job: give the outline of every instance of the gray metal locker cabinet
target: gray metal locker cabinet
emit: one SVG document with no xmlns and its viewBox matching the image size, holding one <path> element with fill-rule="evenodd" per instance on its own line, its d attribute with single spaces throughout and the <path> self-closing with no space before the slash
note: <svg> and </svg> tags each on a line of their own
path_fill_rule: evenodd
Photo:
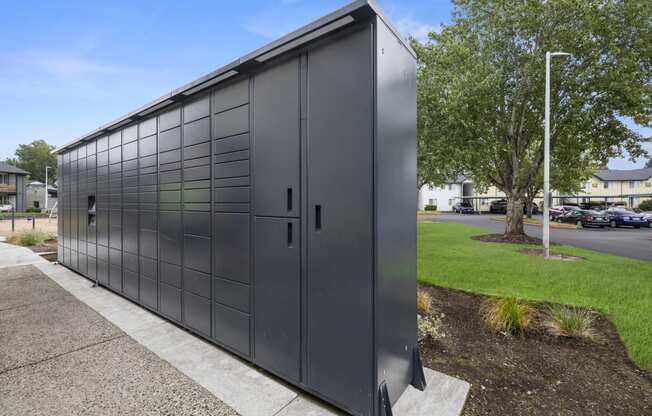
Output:
<svg viewBox="0 0 652 416">
<path fill-rule="evenodd" d="M 354 415 L 385 416 L 408 385 L 425 386 L 418 353 L 416 319 L 416 56 L 372 3 L 358 0 L 136 110 L 57 150 L 60 170 L 59 260 L 62 264 L 220 346 Z"/>
</svg>

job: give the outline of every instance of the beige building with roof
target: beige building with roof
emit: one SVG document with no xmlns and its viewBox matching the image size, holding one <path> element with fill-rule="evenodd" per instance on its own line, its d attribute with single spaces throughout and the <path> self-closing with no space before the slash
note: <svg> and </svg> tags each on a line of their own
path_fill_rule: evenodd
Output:
<svg viewBox="0 0 652 416">
<path fill-rule="evenodd" d="M 597 170 L 588 180 L 583 183 L 582 188 L 577 194 L 565 195 L 553 191 L 554 200 L 553 205 L 559 205 L 570 202 L 575 203 L 584 203 L 592 201 L 606 201 L 612 204 L 620 203 L 635 208 L 643 201 L 652 198 L 652 168 L 629 170 L 615 170 L 609 169 Z M 440 211 L 450 211 L 453 205 L 468 197 L 477 211 L 488 211 L 491 201 L 505 198 L 505 194 L 494 186 L 489 187 L 486 192 L 478 193 L 469 179 L 462 177 L 441 187 L 424 186 L 419 193 L 419 209 L 424 209 L 425 205 L 436 205 Z M 543 205 L 542 195 L 534 200 L 541 209 Z"/>
</svg>

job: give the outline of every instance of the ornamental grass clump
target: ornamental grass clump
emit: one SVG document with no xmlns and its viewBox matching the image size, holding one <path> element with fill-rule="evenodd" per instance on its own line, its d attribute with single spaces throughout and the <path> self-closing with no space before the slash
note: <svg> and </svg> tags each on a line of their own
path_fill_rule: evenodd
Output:
<svg viewBox="0 0 652 416">
<path fill-rule="evenodd" d="M 558 305 L 550 307 L 549 316 L 545 323 L 551 334 L 559 337 L 576 338 L 580 338 L 592 340 L 597 337 L 593 328 L 594 314 L 588 310 L 579 308 Z"/>
<path fill-rule="evenodd" d="M 429 293 L 421 289 L 417 289 L 417 310 L 419 314 L 426 315 L 430 314 L 432 307 L 432 299 Z"/>
<path fill-rule="evenodd" d="M 514 298 L 498 299 L 490 299 L 483 304 L 482 313 L 483 317 L 488 326 L 495 331 L 517 335 L 523 335 L 530 325 L 532 320 L 533 310 L 531 306 L 524 302 Z"/>
<path fill-rule="evenodd" d="M 26 230 L 15 233 L 8 238 L 8 243 L 24 246 L 34 246 L 43 244 L 46 241 L 52 240 L 54 237 L 51 233 L 35 230 Z"/>
</svg>

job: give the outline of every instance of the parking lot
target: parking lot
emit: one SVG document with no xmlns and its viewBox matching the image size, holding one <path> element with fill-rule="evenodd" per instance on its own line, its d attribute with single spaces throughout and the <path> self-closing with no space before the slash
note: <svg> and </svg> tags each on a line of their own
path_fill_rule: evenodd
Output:
<svg viewBox="0 0 652 416">
<path fill-rule="evenodd" d="M 652 261 L 652 228 L 644 228 L 640 229 L 628 228 L 603 228 L 586 228 L 578 229 L 551 229 L 551 241 L 556 243 L 570 245 L 637 259 Z M 439 214 L 432 218 L 439 220 L 458 222 L 491 229 L 497 232 L 503 232 L 505 227 L 504 222 L 496 220 L 496 215 L 482 215 Z M 526 234 L 541 238 L 542 227 L 534 225 L 526 225 Z"/>
</svg>

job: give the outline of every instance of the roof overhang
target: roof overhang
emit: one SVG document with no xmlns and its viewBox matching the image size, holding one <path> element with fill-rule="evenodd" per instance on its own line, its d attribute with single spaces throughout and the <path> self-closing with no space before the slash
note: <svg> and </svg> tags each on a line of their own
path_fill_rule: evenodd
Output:
<svg viewBox="0 0 652 416">
<path fill-rule="evenodd" d="M 58 153 L 107 134 L 133 122 L 146 117 L 150 114 L 184 99 L 189 96 L 228 80 L 240 74 L 245 74 L 262 65 L 268 60 L 321 38 L 339 29 L 372 16 L 377 16 L 386 24 L 412 56 L 416 58 L 416 54 L 409 44 L 402 37 L 398 31 L 389 21 L 373 0 L 356 0 L 306 25 L 251 52 L 218 69 L 176 89 L 148 103 L 143 106 L 53 150 L 53 153 Z"/>
</svg>

